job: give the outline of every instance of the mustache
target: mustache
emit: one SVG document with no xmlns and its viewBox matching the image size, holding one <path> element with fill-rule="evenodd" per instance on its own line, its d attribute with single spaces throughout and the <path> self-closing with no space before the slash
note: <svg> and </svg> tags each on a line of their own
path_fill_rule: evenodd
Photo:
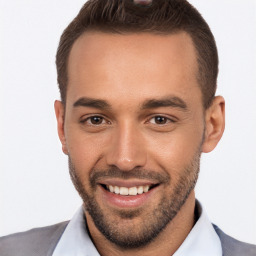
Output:
<svg viewBox="0 0 256 256">
<path fill-rule="evenodd" d="M 91 170 L 90 177 L 90 182 L 93 187 L 97 185 L 98 181 L 103 179 L 106 178 L 118 178 L 126 180 L 134 178 L 139 179 L 143 179 L 152 180 L 153 182 L 160 183 L 167 183 L 169 184 L 171 179 L 169 174 L 164 172 L 162 173 L 157 172 L 140 168 L 135 168 L 129 171 L 125 171 L 121 170 L 117 167 L 112 167 L 105 170 L 93 169 Z"/>
</svg>

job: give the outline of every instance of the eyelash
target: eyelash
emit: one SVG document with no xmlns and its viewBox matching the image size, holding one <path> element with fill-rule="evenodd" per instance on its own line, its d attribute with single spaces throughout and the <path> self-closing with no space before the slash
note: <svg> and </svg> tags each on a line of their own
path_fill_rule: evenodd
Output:
<svg viewBox="0 0 256 256">
<path fill-rule="evenodd" d="M 90 121 L 90 122 L 89 125 L 94 126 L 99 126 L 103 124 L 105 125 L 106 124 L 110 124 L 110 123 L 105 117 L 98 115 L 94 115 L 92 116 L 86 117 L 86 118 L 80 121 L 80 123 L 84 124 L 89 121 Z M 151 123 L 149 122 L 153 119 L 155 119 L 155 121 L 154 125 L 161 126 L 162 126 L 166 125 L 170 123 L 174 123 L 177 121 L 169 117 L 167 117 L 163 115 L 154 115 L 156 116 L 151 116 L 146 123 Z M 91 121 L 92 121 L 92 118 L 99 118 L 104 121 L 105 119 L 105 122 L 103 123 L 97 124 L 93 124 Z M 161 118 L 166 120 L 166 123 L 162 124 L 157 124 L 156 122 L 156 118 Z"/>
<path fill-rule="evenodd" d="M 170 118 L 171 117 L 167 117 L 163 115 L 156 115 L 152 117 L 151 117 L 148 122 L 150 122 L 150 120 L 155 119 L 155 121 L 154 125 L 162 126 L 166 125 L 170 123 L 174 123 L 176 122 L 175 120 Z M 156 122 L 156 118 L 161 118 L 166 120 L 166 123 L 162 124 L 157 124 Z"/>
<path fill-rule="evenodd" d="M 90 116 L 86 118 L 81 120 L 80 123 L 84 124 L 85 123 L 89 121 L 90 119 L 92 122 L 92 118 L 100 118 L 101 120 L 105 120 L 105 123 L 104 124 L 110 123 L 111 122 L 107 121 L 105 117 L 98 115 L 92 115 L 94 116 Z M 91 121 L 89 125 L 94 126 L 98 126 L 102 124 L 103 123 L 97 124 L 93 124 Z"/>
</svg>

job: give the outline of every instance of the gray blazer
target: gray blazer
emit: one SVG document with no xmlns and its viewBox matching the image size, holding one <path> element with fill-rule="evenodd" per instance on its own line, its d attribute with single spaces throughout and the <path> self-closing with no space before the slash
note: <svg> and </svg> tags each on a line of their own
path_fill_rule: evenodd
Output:
<svg viewBox="0 0 256 256">
<path fill-rule="evenodd" d="M 7 236 L 0 238 L 0 256 L 51 256 L 56 246 L 68 223 L 69 222 L 63 222 L 58 224 L 51 226 L 40 228 L 33 229 L 26 232 L 23 232 Z M 223 252 L 223 256 L 256 256 L 256 245 L 241 242 L 227 235 L 223 232 L 215 225 L 213 225 L 221 241 Z"/>
</svg>

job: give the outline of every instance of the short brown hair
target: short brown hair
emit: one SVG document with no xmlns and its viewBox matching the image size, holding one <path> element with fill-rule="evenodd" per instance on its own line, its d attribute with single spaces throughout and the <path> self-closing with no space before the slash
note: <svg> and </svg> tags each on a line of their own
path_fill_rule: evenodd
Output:
<svg viewBox="0 0 256 256">
<path fill-rule="evenodd" d="M 125 0 L 89 0 L 84 5 L 78 14 L 75 18 L 64 31 L 61 37 L 56 57 L 56 61 L 58 81 L 62 101 L 65 105 L 68 80 L 67 65 L 69 54 L 74 43 L 84 32 L 91 31 L 99 31 L 109 33 L 116 33 L 120 34 L 145 32 L 159 34 L 171 34 L 183 31 L 187 32 L 192 38 L 197 53 L 198 71 L 197 77 L 203 96 L 203 104 L 205 108 L 209 107 L 215 95 L 216 89 L 218 70 L 218 56 L 216 44 L 212 33 L 208 25 L 199 12 L 189 3 L 185 0 L 162 0 L 142 1 L 140 5 L 137 3 L 141 1 Z"/>
</svg>

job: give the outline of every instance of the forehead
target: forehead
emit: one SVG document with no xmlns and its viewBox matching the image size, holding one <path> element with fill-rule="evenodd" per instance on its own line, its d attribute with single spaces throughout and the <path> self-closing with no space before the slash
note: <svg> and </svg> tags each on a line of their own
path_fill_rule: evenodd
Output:
<svg viewBox="0 0 256 256">
<path fill-rule="evenodd" d="M 197 63 L 196 52 L 194 48 L 192 40 L 189 35 L 184 32 L 168 35 L 159 35 L 146 33 L 130 34 L 113 34 L 97 32 L 88 32 L 81 36 L 74 44 L 71 50 L 68 63 L 68 78 L 67 101 L 74 101 L 81 97 L 95 97 L 104 99 L 113 100 L 124 97 L 124 99 L 130 98 L 134 101 L 144 100 L 145 98 L 160 97 L 170 94 L 175 94 L 175 96 L 187 98 L 191 95 L 191 90 L 198 94 L 201 94 L 197 79 Z"/>
</svg>

